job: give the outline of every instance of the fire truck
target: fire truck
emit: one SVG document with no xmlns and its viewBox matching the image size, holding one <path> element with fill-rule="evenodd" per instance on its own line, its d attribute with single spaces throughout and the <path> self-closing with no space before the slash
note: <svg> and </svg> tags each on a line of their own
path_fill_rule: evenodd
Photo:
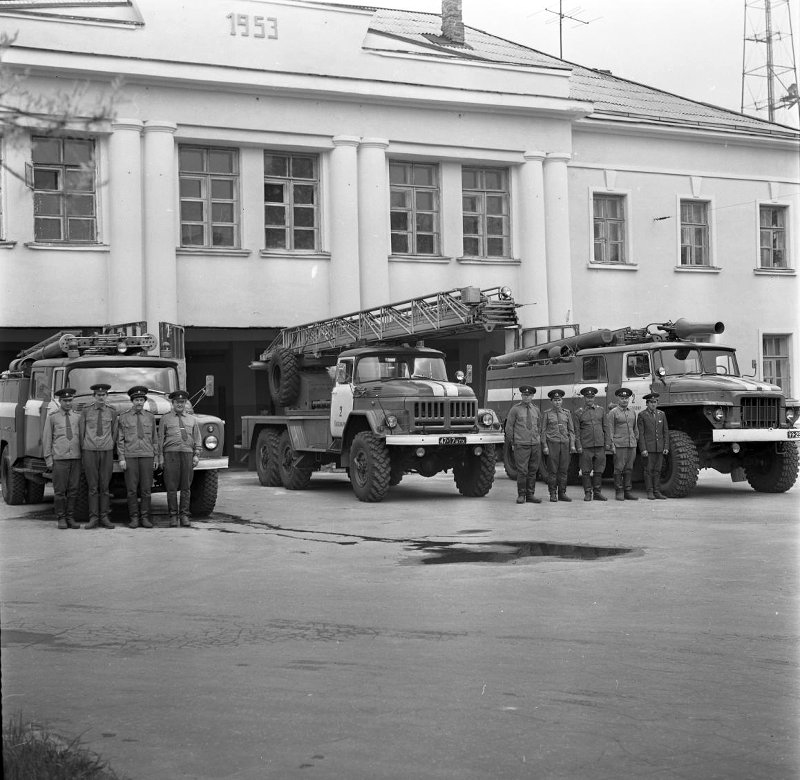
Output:
<svg viewBox="0 0 800 780">
<path fill-rule="evenodd" d="M 74 408 L 77 413 L 94 399 L 90 386 L 97 383 L 109 383 L 108 403 L 120 412 L 131 408 L 127 390 L 136 384 L 149 387 L 146 406 L 158 419 L 171 408 L 167 395 L 181 386 L 180 377 L 185 375 L 182 359 L 150 354 L 156 345 L 156 337 L 147 333 L 117 331 L 111 326 L 98 333 L 85 335 L 81 332 L 60 332 L 21 352 L 0 376 L 0 477 L 4 501 L 10 505 L 41 503 L 49 476 L 43 456 L 42 433 L 47 414 L 59 407 L 53 393 L 66 386 L 76 389 Z M 201 429 L 202 449 L 191 487 L 191 511 L 194 516 L 206 516 L 212 512 L 216 502 L 219 470 L 227 468 L 228 460 L 224 454 L 224 422 L 218 418 L 194 412 Z M 125 496 L 124 478 L 115 453 L 111 489 L 113 497 Z M 77 520 L 88 517 L 88 490 L 83 476 L 76 506 Z M 154 475 L 153 492 L 164 492 L 163 474 L 160 468 Z M 204 389 L 197 396 L 209 394 Z M 173 353 L 183 355 L 182 348 Z"/>
<path fill-rule="evenodd" d="M 746 481 L 758 492 L 783 492 L 789 490 L 797 480 L 800 401 L 787 399 L 779 387 L 741 374 L 734 348 L 698 340 L 724 333 L 723 322 L 697 323 L 680 318 L 675 322 L 653 323 L 641 328 L 602 329 L 559 339 L 491 358 L 487 369 L 486 400 L 505 419 L 521 383 L 535 386 L 537 403 L 546 403 L 548 391 L 557 388 L 565 391 L 564 407 L 573 410 L 582 404 L 581 388 L 592 386 L 598 388 L 597 404 L 614 406 L 614 392 L 623 385 L 633 391 L 630 405 L 637 413 L 644 408 L 643 396 L 653 391 L 659 394 L 659 408 L 666 413 L 670 432 L 669 455 L 665 457 L 661 478 L 662 492 L 671 497 L 685 497 L 695 488 L 700 468 L 710 468 L 730 475 L 733 481 Z M 512 458 L 505 452 L 506 473 L 512 478 L 517 477 Z M 573 458 L 569 474 L 576 481 L 578 470 L 577 456 Z M 606 476 L 613 471 L 609 456 Z M 642 469 L 638 457 L 634 474 Z"/>
<path fill-rule="evenodd" d="M 313 473 L 324 468 L 346 469 L 358 500 L 378 503 L 406 474 L 415 473 L 427 477 L 452 469 L 457 490 L 466 497 L 486 496 L 494 482 L 496 445 L 503 443 L 502 425 L 492 410 L 480 408 L 474 392 L 459 371 L 458 382 L 448 381 L 444 352 L 424 346 L 424 338 L 516 327 L 516 308 L 509 289 L 466 287 L 441 292 L 282 330 L 250 368 L 267 374 L 270 399 L 268 414 L 242 417 L 242 451 L 248 453 L 262 485 L 298 490 L 307 487 Z"/>
</svg>

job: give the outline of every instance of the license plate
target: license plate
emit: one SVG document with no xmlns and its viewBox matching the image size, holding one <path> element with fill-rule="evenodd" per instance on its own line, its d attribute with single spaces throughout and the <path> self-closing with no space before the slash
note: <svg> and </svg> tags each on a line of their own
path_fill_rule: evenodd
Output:
<svg viewBox="0 0 800 780">
<path fill-rule="evenodd" d="M 800 439 L 800 430 L 789 430 L 787 433 L 787 438 L 790 440 Z"/>
<path fill-rule="evenodd" d="M 461 445 L 466 444 L 466 436 L 439 436 L 439 445 Z"/>
</svg>

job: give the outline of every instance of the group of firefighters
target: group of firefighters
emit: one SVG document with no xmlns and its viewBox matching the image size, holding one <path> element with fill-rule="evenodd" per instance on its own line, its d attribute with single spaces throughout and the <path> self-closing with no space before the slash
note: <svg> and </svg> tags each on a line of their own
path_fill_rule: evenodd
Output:
<svg viewBox="0 0 800 780">
<path fill-rule="evenodd" d="M 90 386 L 94 400 L 79 412 L 72 410 L 77 390 L 68 386 L 55 392 L 60 407 L 47 416 L 42 438 L 45 461 L 52 474 L 55 513 L 59 529 L 80 528 L 74 517 L 82 472 L 87 483 L 89 519 L 84 529 L 104 528 L 113 529 L 110 517 L 111 500 L 110 483 L 113 470 L 113 450 L 117 447 L 120 468 L 124 471 L 129 515 L 129 528 L 154 528 L 150 516 L 151 492 L 155 470 L 162 466 L 171 527 L 190 526 L 189 511 L 192 470 L 198 465 L 201 442 L 200 428 L 195 417 L 186 412 L 187 391 L 178 390 L 168 394 L 173 408 L 162 417 L 160 426 L 156 425 L 155 415 L 145 407 L 149 390 L 144 386 L 133 386 L 127 392 L 132 406 L 120 414 L 108 403 L 109 384 L 100 383 Z"/>
<path fill-rule="evenodd" d="M 564 390 L 554 389 L 547 394 L 552 406 L 541 414 L 533 404 L 534 386 L 522 385 L 519 389 L 521 400 L 511 408 L 505 424 L 505 440 L 512 450 L 517 473 L 517 503 L 541 503 L 535 495 L 535 485 L 542 455 L 545 459 L 550 502 L 571 501 L 566 492 L 568 468 L 571 454 L 578 453 L 584 493 L 584 501 L 605 500 L 601 488 L 607 452 L 613 453 L 615 496 L 616 500 L 639 500 L 632 494 L 632 470 L 638 448 L 643 459 L 645 485 L 648 499 L 666 499 L 660 488 L 660 475 L 664 456 L 669 453 L 669 433 L 666 415 L 657 408 L 659 393 L 652 392 L 644 396 L 646 408 L 638 414 L 628 406 L 633 392 L 624 386 L 616 390 L 617 405 L 607 412 L 596 404 L 597 388 L 589 386 L 582 389 L 583 405 L 573 413 L 563 408 Z"/>
</svg>

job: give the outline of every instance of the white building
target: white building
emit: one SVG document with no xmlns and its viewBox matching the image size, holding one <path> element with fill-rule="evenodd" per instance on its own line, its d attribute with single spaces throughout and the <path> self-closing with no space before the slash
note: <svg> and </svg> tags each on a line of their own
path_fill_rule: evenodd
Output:
<svg viewBox="0 0 800 780">
<path fill-rule="evenodd" d="M 531 343 L 537 328 L 576 322 L 582 331 L 687 318 L 726 323 L 721 341 L 739 347 L 740 366 L 800 394 L 796 263 L 799 255 L 800 133 L 568 63 L 460 24 L 460 1 L 444 0 L 445 16 L 286 0 L 179 2 L 175 0 L 0 1 L 0 30 L 17 37 L 3 59 L 8 66 L 30 70 L 24 86 L 33 96 L 54 96 L 87 81 L 86 107 L 122 76 L 113 121 L 43 133 L 32 120 L 30 133 L 3 141 L 0 326 L 6 357 L 56 330 L 145 320 L 153 333 L 162 321 L 186 326 L 190 390 L 213 372 L 220 393 L 202 410 L 225 417 L 233 440 L 241 414 L 256 411 L 262 402 L 261 376 L 246 369 L 279 328 L 463 285 L 509 285 L 521 306 L 519 344 Z M 505 349 L 502 333 L 444 341 L 451 367 L 472 362 L 479 394 L 488 357 Z"/>
</svg>

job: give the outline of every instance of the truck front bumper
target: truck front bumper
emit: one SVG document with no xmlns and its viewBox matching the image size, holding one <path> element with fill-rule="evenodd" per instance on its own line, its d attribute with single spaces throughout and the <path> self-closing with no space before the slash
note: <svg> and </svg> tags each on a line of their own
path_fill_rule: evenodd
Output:
<svg viewBox="0 0 800 780">
<path fill-rule="evenodd" d="M 502 432 L 487 432 L 485 433 L 459 434 L 399 434 L 386 436 L 385 440 L 386 446 L 429 446 L 433 447 L 448 446 L 500 445 L 504 444 L 504 436 Z"/>
<path fill-rule="evenodd" d="M 796 428 L 788 429 L 715 429 L 712 434 L 714 442 L 760 442 L 783 441 L 796 441 L 800 442 L 800 429 Z"/>
</svg>

